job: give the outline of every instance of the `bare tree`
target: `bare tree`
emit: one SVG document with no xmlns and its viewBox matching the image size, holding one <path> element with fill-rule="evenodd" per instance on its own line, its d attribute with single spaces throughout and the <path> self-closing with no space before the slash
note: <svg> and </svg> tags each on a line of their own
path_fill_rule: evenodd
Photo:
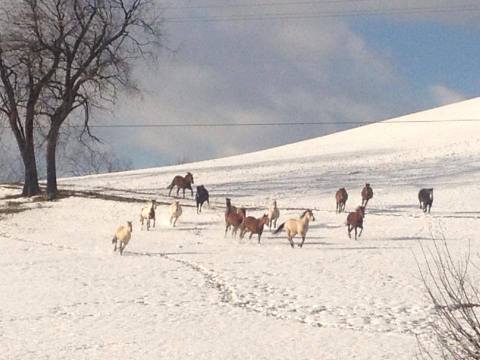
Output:
<svg viewBox="0 0 480 360">
<path fill-rule="evenodd" d="M 12 131 L 18 146 L 24 166 L 24 181 L 23 195 L 30 196 L 40 193 L 35 153 L 34 130 L 34 124 L 37 113 L 37 105 L 44 89 L 57 69 L 60 61 L 60 52 L 52 47 L 48 49 L 49 44 L 38 42 L 35 33 L 40 31 L 36 26 L 35 16 L 30 12 L 26 0 L 18 3 L 3 2 L 0 14 L 0 111 L 6 119 Z M 60 44 L 64 39 L 64 34 L 51 30 L 51 44 Z"/>
<path fill-rule="evenodd" d="M 59 176 L 80 176 L 90 174 L 96 174 L 132 170 L 132 164 L 129 158 L 118 158 L 110 146 L 101 143 L 89 137 L 80 140 L 75 136 L 75 132 L 69 132 L 61 134 L 57 147 L 62 150 L 58 151 L 58 162 L 60 166 Z"/>
<path fill-rule="evenodd" d="M 92 137 L 89 124 L 92 111 L 115 101 L 120 90 L 137 90 L 131 75 L 132 66 L 138 59 L 153 55 L 160 46 L 163 35 L 161 31 L 162 22 L 154 0 L 22 0 L 12 13 L 16 29 L 11 31 L 12 41 L 0 48 L 11 49 L 8 62 L 0 62 L 0 70 L 4 69 L 3 81 L 6 104 L 4 113 L 9 117 L 11 126 L 21 150 L 27 147 L 25 162 L 31 163 L 34 158 L 32 129 L 35 122 L 47 126 L 46 141 L 47 191 L 49 198 L 54 198 L 57 193 L 56 151 L 61 128 L 72 113 L 82 112 L 84 132 Z M 18 103 L 25 109 L 24 126 L 19 126 Z M 25 98 L 23 87 L 25 83 L 30 86 L 29 97 Z M 16 91 L 20 94 L 9 98 L 8 94 Z M 19 60 L 22 65 L 17 72 L 12 72 L 17 69 Z M 32 189 L 32 193 L 38 192 L 38 186 Z M 19 30 L 28 35 L 18 36 Z M 20 134 L 24 128 L 26 136 Z M 9 15 L 4 16 L 10 22 Z M 28 166 L 29 171 L 34 166 Z"/>
<path fill-rule="evenodd" d="M 434 349 L 435 355 L 432 354 L 432 350 L 420 342 L 421 358 L 430 359 L 441 357 L 443 359 L 480 359 L 480 295 L 478 287 L 478 274 L 473 274 L 472 270 L 480 270 L 470 256 L 470 250 L 462 260 L 455 260 L 444 238 L 440 241 L 435 239 L 433 248 L 426 249 L 422 246 L 424 268 L 419 266 L 422 279 L 428 294 L 434 306 L 435 318 L 430 327 L 434 336 L 435 344 Z"/>
</svg>

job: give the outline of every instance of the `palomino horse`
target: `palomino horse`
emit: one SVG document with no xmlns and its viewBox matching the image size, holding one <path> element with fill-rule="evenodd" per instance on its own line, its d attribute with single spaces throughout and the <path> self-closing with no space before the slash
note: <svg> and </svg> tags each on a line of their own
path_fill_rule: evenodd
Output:
<svg viewBox="0 0 480 360">
<path fill-rule="evenodd" d="M 170 197 L 172 191 L 175 186 L 177 186 L 177 197 L 178 197 L 180 189 L 184 190 L 183 191 L 183 198 L 185 198 L 185 189 L 190 189 L 191 191 L 191 195 L 193 198 L 193 190 L 191 184 L 194 184 L 194 181 L 193 176 L 189 171 L 185 177 L 178 175 L 174 177 L 171 183 L 167 188 L 167 189 L 171 190 L 169 191 L 169 195 Z"/>
<path fill-rule="evenodd" d="M 179 202 L 180 201 L 175 201 L 169 206 L 170 218 L 170 223 L 174 228 L 176 225 L 176 223 L 178 219 L 182 214 L 182 208 Z"/>
<path fill-rule="evenodd" d="M 298 234 L 302 237 L 302 241 L 299 245 L 300 249 L 303 246 L 305 239 L 309 226 L 309 221 L 316 221 L 312 211 L 308 209 L 301 215 L 300 219 L 290 219 L 285 222 L 279 226 L 279 228 L 274 231 L 273 234 L 278 234 L 283 228 L 287 232 L 287 236 L 289 241 L 292 248 L 294 247 L 293 237 Z"/>
<path fill-rule="evenodd" d="M 336 199 L 336 212 L 339 213 L 343 212 L 345 209 L 346 203 L 348 199 L 348 194 L 345 188 L 340 188 L 336 193 L 335 197 Z"/>
<path fill-rule="evenodd" d="M 240 226 L 242 229 L 240 235 L 241 240 L 245 236 L 246 232 L 250 232 L 249 240 L 254 234 L 258 234 L 258 244 L 260 244 L 261 236 L 263 232 L 264 225 L 269 222 L 269 218 L 267 214 L 264 214 L 261 218 L 257 219 L 251 216 L 245 218 L 243 222 Z"/>
<path fill-rule="evenodd" d="M 430 213 L 430 210 L 433 203 L 433 188 L 424 188 L 419 191 L 418 197 L 420 205 L 420 208 L 426 213 L 428 208 L 428 213 Z"/>
<path fill-rule="evenodd" d="M 268 216 L 269 220 L 268 222 L 270 230 L 271 230 L 273 224 L 274 229 L 275 227 L 276 229 L 276 224 L 280 214 L 279 210 L 277 206 L 277 202 L 278 201 L 274 200 L 271 207 L 270 207 L 268 211 Z"/>
<path fill-rule="evenodd" d="M 364 188 L 363 188 L 361 193 L 362 199 L 362 206 L 365 207 L 366 207 L 368 202 L 373 196 L 373 189 L 371 188 L 369 183 L 366 183 Z"/>
<path fill-rule="evenodd" d="M 120 255 L 123 255 L 123 252 L 126 246 L 131 238 L 131 234 L 133 230 L 132 227 L 132 222 L 128 221 L 126 226 L 122 226 L 118 227 L 112 239 L 112 244 L 115 244 L 114 251 L 118 250 L 117 249 L 117 243 L 119 249 Z"/>
<path fill-rule="evenodd" d="M 144 221 L 145 220 L 146 220 L 146 224 L 147 230 L 148 231 L 150 227 L 150 221 L 153 220 L 153 227 L 155 227 L 155 223 L 156 219 L 155 214 L 155 210 L 157 206 L 156 200 L 152 200 L 148 205 L 142 208 L 140 218 L 141 226 L 143 229 Z"/>
<path fill-rule="evenodd" d="M 365 207 L 361 206 L 358 206 L 355 212 L 351 212 L 348 214 L 346 223 L 348 230 L 348 235 L 350 239 L 351 237 L 351 232 L 354 228 L 355 232 L 355 240 L 357 240 L 357 233 L 357 228 L 360 228 L 360 232 L 358 235 L 358 237 L 360 237 L 363 231 L 363 220 L 365 216 Z"/>
</svg>

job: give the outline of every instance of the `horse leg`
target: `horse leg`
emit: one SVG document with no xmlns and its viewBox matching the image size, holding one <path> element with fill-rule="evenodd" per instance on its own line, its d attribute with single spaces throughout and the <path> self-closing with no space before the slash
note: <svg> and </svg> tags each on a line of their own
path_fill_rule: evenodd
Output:
<svg viewBox="0 0 480 360">
<path fill-rule="evenodd" d="M 193 189 L 190 188 L 191 192 L 191 197 L 193 197 Z"/>
<path fill-rule="evenodd" d="M 354 226 L 355 234 L 355 240 L 357 240 L 357 226 Z"/>
<path fill-rule="evenodd" d="M 258 243 L 260 246 L 261 238 L 262 233 L 259 233 L 258 236 Z"/>
<path fill-rule="evenodd" d="M 183 199 L 185 199 L 185 188 L 183 188 Z"/>
<path fill-rule="evenodd" d="M 307 236 L 303 235 L 302 236 L 302 241 L 299 246 L 301 248 L 302 248 L 305 240 L 305 237 Z"/>
<path fill-rule="evenodd" d="M 287 237 L 291 247 L 294 248 L 294 243 L 292 239 L 293 238 L 290 231 L 288 229 L 287 232 Z"/>
<path fill-rule="evenodd" d="M 250 241 L 254 233 L 252 232 L 251 231 L 249 238 Z"/>
<path fill-rule="evenodd" d="M 361 237 L 361 235 L 363 231 L 363 224 L 362 226 L 358 226 L 360 227 L 360 231 L 358 237 Z"/>
<path fill-rule="evenodd" d="M 224 237 L 226 237 L 228 230 L 230 226 L 231 225 L 227 223 L 226 226 L 225 231 L 225 233 Z"/>
<path fill-rule="evenodd" d="M 290 234 L 287 234 L 289 243 L 290 243 L 291 248 L 294 248 L 294 244 L 292 238 Z"/>
<path fill-rule="evenodd" d="M 347 224 L 347 229 L 349 238 L 351 239 L 351 232 L 352 228 L 351 230 L 351 225 L 349 224 Z"/>
<path fill-rule="evenodd" d="M 174 218 L 173 227 L 177 226 L 176 225 L 176 223 L 178 219 L 178 217 L 176 217 Z"/>
</svg>

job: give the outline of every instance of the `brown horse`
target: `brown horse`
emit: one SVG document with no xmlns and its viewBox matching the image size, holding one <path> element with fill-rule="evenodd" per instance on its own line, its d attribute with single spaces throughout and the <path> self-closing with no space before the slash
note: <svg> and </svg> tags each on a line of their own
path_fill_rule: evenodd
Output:
<svg viewBox="0 0 480 360">
<path fill-rule="evenodd" d="M 345 188 L 340 188 L 336 193 L 335 197 L 336 199 L 336 212 L 339 213 L 345 211 L 345 206 L 348 199 L 348 194 Z"/>
<path fill-rule="evenodd" d="M 366 207 L 368 202 L 373 196 L 373 189 L 371 188 L 369 183 L 366 183 L 364 188 L 363 188 L 361 193 L 362 199 L 362 206 L 365 207 Z"/>
<path fill-rule="evenodd" d="M 170 190 L 168 196 L 170 196 L 172 191 L 175 186 L 177 186 L 177 197 L 178 197 L 180 189 L 184 190 L 183 191 L 183 198 L 185 198 L 185 189 L 190 189 L 191 191 L 191 195 L 193 198 L 193 190 L 191 184 L 194 184 L 194 181 L 193 176 L 189 171 L 185 177 L 178 175 L 174 177 L 171 183 L 171 184 L 166 188 Z"/>
<path fill-rule="evenodd" d="M 225 214 L 225 226 L 226 224 L 225 232 L 225 237 L 230 227 L 232 227 L 232 237 L 235 237 L 240 226 L 243 222 L 246 216 L 246 210 L 245 208 L 241 208 L 237 210 L 239 211 L 231 211 Z"/>
<path fill-rule="evenodd" d="M 240 237 L 242 240 L 246 233 L 246 232 L 250 232 L 249 240 L 254 234 L 258 234 L 258 244 L 260 244 L 261 236 L 263 232 L 264 225 L 269 223 L 269 219 L 268 214 L 264 214 L 261 218 L 257 219 L 251 216 L 245 218 L 242 224 L 240 225 L 241 229 Z"/>
<path fill-rule="evenodd" d="M 354 228 L 355 232 L 355 240 L 357 240 L 357 233 L 357 228 L 360 228 L 360 232 L 358 235 L 358 237 L 360 237 L 362 233 L 363 229 L 363 220 L 365 216 L 365 207 L 361 206 L 358 206 L 355 212 L 351 212 L 348 214 L 346 224 L 348 228 L 348 235 L 350 239 L 351 237 L 351 232 Z"/>
</svg>

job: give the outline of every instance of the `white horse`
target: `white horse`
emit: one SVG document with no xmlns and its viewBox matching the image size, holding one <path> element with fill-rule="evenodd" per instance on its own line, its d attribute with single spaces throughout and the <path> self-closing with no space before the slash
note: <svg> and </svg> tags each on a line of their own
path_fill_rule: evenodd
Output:
<svg viewBox="0 0 480 360">
<path fill-rule="evenodd" d="M 144 207 L 142 208 L 140 218 L 141 226 L 143 229 L 144 221 L 145 220 L 146 220 L 146 224 L 147 230 L 148 231 L 150 227 L 150 220 L 153 220 L 153 227 L 155 227 L 155 211 L 157 207 L 157 205 L 156 200 L 151 200 L 151 202 Z"/>
<path fill-rule="evenodd" d="M 272 226 L 272 224 L 274 228 L 276 228 L 276 224 L 278 219 L 280 215 L 279 209 L 278 209 L 276 200 L 274 200 L 271 206 L 268 211 L 269 227 L 271 231 Z"/>
<path fill-rule="evenodd" d="M 178 219 L 182 214 L 182 208 L 179 202 L 180 201 L 174 201 L 170 206 L 169 208 L 170 212 L 170 224 L 173 225 L 174 228 Z"/>
<path fill-rule="evenodd" d="M 118 227 L 112 240 L 112 244 L 115 244 L 114 251 L 118 250 L 117 249 L 117 243 L 119 243 L 119 247 L 120 255 L 123 255 L 123 251 L 126 246 L 131 238 L 131 234 L 133 230 L 132 227 L 132 222 L 128 221 L 126 226 L 122 226 Z"/>
<path fill-rule="evenodd" d="M 302 215 L 299 219 L 290 219 L 285 222 L 279 226 L 279 228 L 274 231 L 273 234 L 278 234 L 283 228 L 287 232 L 287 236 L 289 241 L 292 248 L 294 247 L 293 237 L 298 234 L 302 237 L 302 241 L 299 245 L 300 249 L 303 246 L 305 239 L 309 226 L 309 221 L 316 221 L 312 211 L 308 208 Z"/>
</svg>

